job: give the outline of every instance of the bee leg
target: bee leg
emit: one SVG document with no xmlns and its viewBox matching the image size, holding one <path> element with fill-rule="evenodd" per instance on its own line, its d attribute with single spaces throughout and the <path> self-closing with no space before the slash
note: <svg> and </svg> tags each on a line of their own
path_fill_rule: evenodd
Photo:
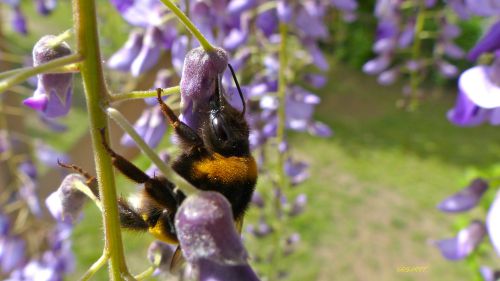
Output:
<svg viewBox="0 0 500 281">
<path fill-rule="evenodd" d="M 178 204 L 176 197 L 173 191 L 175 185 L 163 177 L 159 178 L 156 177 L 152 178 L 145 173 L 131 162 L 111 149 L 106 141 L 104 137 L 104 128 L 101 132 L 103 146 L 112 158 L 112 163 L 120 172 L 133 181 L 137 183 L 144 184 L 146 192 L 160 204 L 171 210 L 175 210 L 177 208 Z"/>
<path fill-rule="evenodd" d="M 165 115 L 179 137 L 184 144 L 192 148 L 202 148 L 204 145 L 202 138 L 191 128 L 186 124 L 178 119 L 178 118 L 175 114 L 170 107 L 163 102 L 161 95 L 162 89 L 158 87 L 157 92 L 157 99 L 163 113 Z"/>
<path fill-rule="evenodd" d="M 62 167 L 71 170 L 81 175 L 86 178 L 87 181 L 85 183 L 96 197 L 99 198 L 99 194 L 98 187 L 97 179 L 93 176 L 91 175 L 82 168 L 76 165 L 72 164 L 68 164 L 61 162 L 58 158 L 57 163 L 60 167 Z"/>
<path fill-rule="evenodd" d="M 119 197 L 118 204 L 120 222 L 121 226 L 127 229 L 139 231 L 147 231 L 149 226 L 147 223 L 137 211 L 133 209 L 125 199 Z"/>
</svg>

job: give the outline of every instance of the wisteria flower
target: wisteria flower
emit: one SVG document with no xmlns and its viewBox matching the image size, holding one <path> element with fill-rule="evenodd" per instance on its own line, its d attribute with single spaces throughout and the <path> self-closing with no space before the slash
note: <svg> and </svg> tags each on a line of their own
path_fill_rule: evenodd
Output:
<svg viewBox="0 0 500 281">
<path fill-rule="evenodd" d="M 59 117 L 67 114 L 71 106 L 72 84 L 72 73 L 61 73 L 59 74 L 38 74 L 38 84 L 33 96 L 23 101 L 25 105 L 42 113 L 47 117 Z M 66 56 L 71 54 L 71 50 L 68 44 L 64 42 L 54 45 L 53 43 L 57 36 L 48 35 L 41 38 L 35 45 L 33 49 L 33 55 L 34 67 L 55 59 Z"/>
<path fill-rule="evenodd" d="M 486 234 L 486 228 L 484 224 L 480 221 L 472 221 L 470 225 L 466 228 L 459 231 L 456 237 L 440 240 L 435 242 L 435 244 L 439 249 L 445 258 L 451 260 L 460 260 L 465 258 L 470 255 L 483 239 Z"/>
<path fill-rule="evenodd" d="M 471 209 L 476 206 L 484 193 L 488 188 L 488 183 L 482 179 L 474 179 L 467 187 L 460 191 L 445 199 L 437 206 L 441 211 L 446 212 L 463 212 Z"/>
<path fill-rule="evenodd" d="M 222 194 L 215 192 L 200 192 L 185 199 L 178 211 L 176 215 L 175 223 L 181 248 L 186 259 L 193 266 L 198 275 L 197 280 L 207 281 L 210 280 L 259 280 L 247 262 L 247 254 L 240 237 L 234 225 L 232 213 L 230 205 Z"/>
</svg>

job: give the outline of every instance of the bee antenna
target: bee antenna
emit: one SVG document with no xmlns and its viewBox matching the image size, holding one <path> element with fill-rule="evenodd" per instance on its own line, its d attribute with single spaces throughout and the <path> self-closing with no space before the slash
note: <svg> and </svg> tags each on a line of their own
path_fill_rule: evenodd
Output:
<svg viewBox="0 0 500 281">
<path fill-rule="evenodd" d="M 245 114 L 246 109 L 246 105 L 245 100 L 238 81 L 233 68 L 231 65 L 232 64 L 228 64 L 230 70 L 234 81 L 236 85 L 238 92 L 242 102 L 243 109 L 241 113 L 242 116 L 246 115 Z"/>
</svg>

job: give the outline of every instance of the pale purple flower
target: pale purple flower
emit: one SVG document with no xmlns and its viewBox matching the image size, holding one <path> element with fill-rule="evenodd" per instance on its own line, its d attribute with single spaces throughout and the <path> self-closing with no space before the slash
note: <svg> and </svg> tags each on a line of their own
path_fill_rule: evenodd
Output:
<svg viewBox="0 0 500 281">
<path fill-rule="evenodd" d="M 363 72 L 367 73 L 368 74 L 378 74 L 387 69 L 387 68 L 390 64 L 390 57 L 385 55 L 382 55 L 365 63 L 363 66 Z"/>
<path fill-rule="evenodd" d="M 176 215 L 175 224 L 177 230 L 179 242 L 185 258 L 194 268 L 198 276 L 197 280 L 201 280 L 205 281 L 212 280 L 259 280 L 256 275 L 247 263 L 247 255 L 233 221 L 232 211 L 229 203 L 221 193 L 203 191 L 185 198 Z"/>
<path fill-rule="evenodd" d="M 132 63 L 130 67 L 130 71 L 132 75 L 136 77 L 145 72 L 149 70 L 155 65 L 156 65 L 161 54 L 161 47 L 163 43 L 161 30 L 158 28 L 153 26 L 149 26 L 146 30 L 140 51 L 137 56 Z"/>
<path fill-rule="evenodd" d="M 58 117 L 66 115 L 69 111 L 71 105 L 72 85 L 72 73 L 63 73 L 59 74 L 38 74 L 38 84 L 33 96 L 23 101 L 25 105 L 42 113 L 47 117 Z M 71 50 L 68 44 L 63 42 L 55 46 L 51 44 L 56 37 L 52 35 L 48 35 L 41 38 L 35 45 L 33 49 L 33 55 L 34 67 L 55 59 L 63 57 L 71 54 Z"/>
<path fill-rule="evenodd" d="M 496 16 L 500 14 L 500 1 L 498 0 L 465 0 L 466 5 L 468 10 L 474 14 L 481 16 L 487 17 L 490 16 Z"/>
<path fill-rule="evenodd" d="M 460 260 L 465 258 L 471 254 L 480 243 L 483 239 L 486 234 L 486 228 L 484 224 L 480 221 L 472 221 L 470 225 L 466 228 L 459 231 L 456 237 L 440 240 L 435 242 L 435 244 L 439 249 L 445 258 L 451 260 Z"/>
<path fill-rule="evenodd" d="M 254 7 L 257 3 L 257 1 L 255 0 L 231 0 L 227 5 L 227 12 L 232 15 L 238 15 L 245 11 L 250 9 Z"/>
<path fill-rule="evenodd" d="M 304 210 L 307 203 L 307 195 L 302 193 L 295 198 L 295 200 L 292 205 L 289 215 L 292 216 L 296 216 L 302 213 Z"/>
<path fill-rule="evenodd" d="M 26 261 L 26 245 L 24 240 L 17 236 L 5 236 L 0 238 L 0 268 L 3 273 L 8 273 L 22 266 Z"/>
<path fill-rule="evenodd" d="M 296 185 L 302 182 L 307 179 L 310 175 L 309 171 L 308 170 L 309 165 L 305 162 L 301 161 L 297 161 L 290 158 L 288 158 L 286 162 L 284 167 L 286 174 L 290 177 L 290 181 L 292 185 Z"/>
<path fill-rule="evenodd" d="M 462 212 L 470 210 L 476 206 L 486 190 L 488 189 L 488 182 L 482 179 L 478 178 L 472 181 L 469 185 L 460 191 L 448 197 L 442 201 L 438 204 L 437 208 L 444 212 Z"/>
<path fill-rule="evenodd" d="M 132 64 L 141 50 L 143 42 L 143 35 L 142 31 L 138 30 L 134 30 L 128 34 L 129 36 L 123 47 L 113 54 L 107 62 L 107 66 L 112 69 L 123 71 L 129 71 Z"/>
<path fill-rule="evenodd" d="M 500 271 L 498 270 L 493 270 L 492 268 L 485 266 L 481 266 L 480 269 L 480 273 L 483 279 L 483 281 L 496 281 L 500 279 Z"/>
<path fill-rule="evenodd" d="M 67 155 L 56 150 L 54 148 L 40 140 L 36 140 L 35 143 L 35 147 L 37 159 L 42 163 L 50 167 L 59 167 L 57 162 L 59 160 L 66 163 L 70 162 L 70 160 L 68 156 Z"/>
<path fill-rule="evenodd" d="M 111 2 L 120 13 L 125 20 L 131 25 L 145 28 L 149 26 L 157 25 L 161 23 L 162 16 L 166 13 L 167 9 L 160 1 L 156 0 L 111 0 Z"/>
<path fill-rule="evenodd" d="M 208 100 L 214 94 L 219 77 L 224 73 L 228 63 L 228 55 L 226 51 L 218 47 L 214 51 L 206 52 L 203 48 L 199 47 L 192 50 L 186 55 L 180 84 L 181 94 L 181 104 L 182 110 L 181 120 L 185 122 L 191 127 L 196 129 L 200 127 L 201 120 L 208 112 Z"/>
<path fill-rule="evenodd" d="M 158 106 L 154 107 L 145 109 L 139 119 L 135 122 L 134 127 L 137 132 L 150 147 L 155 147 L 159 144 L 163 137 L 166 131 L 166 120 L 162 114 L 160 108 Z M 121 140 L 121 144 L 127 146 L 135 146 L 135 142 L 128 134 L 124 134 Z"/>
<path fill-rule="evenodd" d="M 64 222 L 71 224 L 75 223 L 79 216 L 84 203 L 86 202 L 86 195 L 74 186 L 76 183 L 85 184 L 86 180 L 84 177 L 78 174 L 68 174 L 63 180 L 57 190 L 48 196 L 45 202 L 47 207 L 51 214 L 57 221 Z"/>
</svg>

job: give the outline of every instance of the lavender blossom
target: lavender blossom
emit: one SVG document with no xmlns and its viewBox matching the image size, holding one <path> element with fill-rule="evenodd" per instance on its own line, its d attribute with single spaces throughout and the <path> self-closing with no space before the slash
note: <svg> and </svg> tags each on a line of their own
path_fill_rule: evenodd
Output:
<svg viewBox="0 0 500 281">
<path fill-rule="evenodd" d="M 444 212 L 462 212 L 470 210 L 476 206 L 486 190 L 488 189 L 488 183 L 482 179 L 478 178 L 473 180 L 467 187 L 440 202 L 437 208 Z"/>
<path fill-rule="evenodd" d="M 86 200 L 86 195 L 75 187 L 76 182 L 79 182 L 84 185 L 87 180 L 78 174 L 68 174 L 63 180 L 58 189 L 47 197 L 46 201 L 46 205 L 53 217 L 58 221 L 72 224 L 79 218 L 80 212 Z"/>
<path fill-rule="evenodd" d="M 124 46 L 111 56 L 107 63 L 107 66 L 112 69 L 123 71 L 129 71 L 132 64 L 141 50 L 143 41 L 143 33 L 139 30 L 133 30 L 130 34 Z"/>
<path fill-rule="evenodd" d="M 465 258 L 470 255 L 479 244 L 482 240 L 486 234 L 486 228 L 484 224 L 480 221 L 472 221 L 468 227 L 459 231 L 459 233 L 455 237 L 437 241 L 435 242 L 435 246 L 438 247 L 442 254 L 446 259 L 453 260 L 460 260 Z"/>
<path fill-rule="evenodd" d="M 23 101 L 25 105 L 40 112 L 46 116 L 52 118 L 66 115 L 69 111 L 71 105 L 72 85 L 72 73 L 63 73 L 59 74 L 38 74 L 38 84 L 33 96 Z M 48 35 L 41 38 L 35 45 L 33 49 L 33 55 L 34 67 L 55 59 L 66 56 L 71 54 L 71 50 L 68 44 L 64 42 L 54 46 L 53 43 L 57 36 Z"/>
<path fill-rule="evenodd" d="M 200 127 L 200 121 L 207 113 L 208 101 L 215 91 L 216 85 L 220 75 L 222 75 L 228 64 L 228 55 L 223 49 L 217 48 L 213 51 L 207 53 L 203 48 L 199 47 L 190 51 L 186 56 L 180 83 L 181 95 L 181 103 L 182 111 L 181 120 L 191 127 L 196 129 Z"/>
<path fill-rule="evenodd" d="M 160 108 L 157 106 L 144 110 L 141 116 L 134 125 L 134 127 L 137 132 L 144 140 L 150 147 L 154 147 L 158 146 L 164 135 L 166 131 L 166 121 L 164 117 L 161 112 Z M 135 146 L 135 143 L 131 137 L 126 133 L 121 139 L 121 143 L 126 146 Z"/>
<path fill-rule="evenodd" d="M 186 259 L 194 267 L 198 274 L 198 280 L 259 280 L 256 275 L 247 263 L 247 254 L 244 248 L 239 235 L 234 225 L 231 209 L 228 201 L 219 192 L 203 192 L 187 197 L 180 207 L 176 215 L 175 223 L 181 248 Z"/>
</svg>

